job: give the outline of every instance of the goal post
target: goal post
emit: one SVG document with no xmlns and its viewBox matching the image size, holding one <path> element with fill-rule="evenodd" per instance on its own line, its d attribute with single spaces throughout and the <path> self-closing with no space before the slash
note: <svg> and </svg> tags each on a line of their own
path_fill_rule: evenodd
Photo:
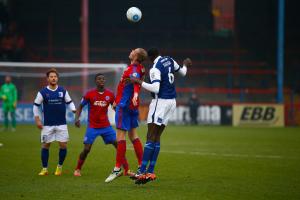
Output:
<svg viewBox="0 0 300 200">
<path fill-rule="evenodd" d="M 90 89 L 95 88 L 94 76 L 98 73 L 104 74 L 106 81 L 105 85 L 107 89 L 109 89 L 115 92 L 122 73 L 127 66 L 126 64 L 122 63 L 53 63 L 31 62 L 0 62 L 0 85 L 4 83 L 5 76 L 12 76 L 12 82 L 16 85 L 18 93 L 18 101 L 20 106 L 25 105 L 32 106 L 33 101 L 38 91 L 47 85 L 46 76 L 47 71 L 52 68 L 57 68 L 59 75 L 59 79 L 58 83 L 69 91 L 71 97 L 77 106 L 85 92 Z M 83 88 L 83 80 L 87 80 L 87 88 Z M 113 116 L 109 110 L 110 121 L 114 123 Z M 2 121 L 1 116 L 0 121 Z"/>
</svg>

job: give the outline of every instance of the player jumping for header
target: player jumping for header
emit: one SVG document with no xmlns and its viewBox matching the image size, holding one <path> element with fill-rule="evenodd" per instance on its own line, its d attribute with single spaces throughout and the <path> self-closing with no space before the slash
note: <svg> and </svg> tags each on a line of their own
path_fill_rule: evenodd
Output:
<svg viewBox="0 0 300 200">
<path fill-rule="evenodd" d="M 154 169 L 159 154 L 160 148 L 160 137 L 164 130 L 165 126 L 167 126 L 168 121 L 170 117 L 174 112 L 176 107 L 176 93 L 174 81 L 175 81 L 174 73 L 177 72 L 183 76 L 186 76 L 187 68 L 193 64 L 189 58 L 185 59 L 183 63 L 183 67 L 180 67 L 171 57 L 165 56 L 161 56 L 157 49 L 153 48 L 148 51 L 148 56 L 150 60 L 154 63 L 149 73 L 150 77 L 151 83 L 147 83 L 133 77 L 131 79 L 133 83 L 138 83 L 145 89 L 153 93 L 153 98 L 149 106 L 149 109 L 147 121 L 148 124 L 147 139 L 144 149 L 142 164 L 136 175 L 134 176 L 136 179 L 135 184 L 144 184 L 148 182 L 156 179 L 156 175 L 154 173 Z"/>
<path fill-rule="evenodd" d="M 141 64 L 147 57 L 147 53 L 144 49 L 140 48 L 136 48 L 130 52 L 129 58 L 131 63 L 125 70 L 118 85 L 118 89 L 115 102 L 116 106 L 116 114 L 115 119 L 117 130 L 117 138 L 118 144 L 117 148 L 116 163 L 114 168 L 112 172 L 104 182 L 110 182 L 122 174 L 121 168 L 120 168 L 125 159 L 126 147 L 126 142 L 125 135 L 128 131 L 128 136 L 132 143 L 135 151 L 138 162 L 138 166 L 140 166 L 142 161 L 143 149 L 142 145 L 135 129 L 138 127 L 138 119 L 139 113 L 138 109 L 139 105 L 139 99 L 140 85 L 136 84 L 128 83 L 128 79 L 130 79 L 130 77 L 134 77 L 140 80 L 144 78 L 145 69 Z"/>
</svg>

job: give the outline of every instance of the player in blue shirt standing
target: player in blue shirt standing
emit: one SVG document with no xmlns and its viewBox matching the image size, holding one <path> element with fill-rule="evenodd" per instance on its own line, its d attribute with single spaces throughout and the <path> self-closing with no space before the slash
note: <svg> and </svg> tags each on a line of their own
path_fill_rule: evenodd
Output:
<svg viewBox="0 0 300 200">
<path fill-rule="evenodd" d="M 66 123 L 66 103 L 69 107 L 75 114 L 76 109 L 74 104 L 71 99 L 68 92 L 62 87 L 58 85 L 58 79 L 59 75 L 56 69 L 51 68 L 46 74 L 47 76 L 48 86 L 39 91 L 34 101 L 33 110 L 34 115 L 36 124 L 39 129 L 41 129 L 41 141 L 42 145 L 41 154 L 42 165 L 43 167 L 39 175 L 43 176 L 48 175 L 48 166 L 49 150 L 50 144 L 54 141 L 58 141 L 60 149 L 59 150 L 59 159 L 57 167 L 54 175 L 60 176 L 62 173 L 62 165 L 65 159 L 67 152 L 67 143 L 69 139 L 68 129 Z M 40 118 L 40 112 L 39 108 L 42 104 L 43 116 L 43 125 Z"/>
<path fill-rule="evenodd" d="M 172 114 L 175 110 L 176 106 L 176 92 L 174 83 L 175 79 L 174 73 L 177 72 L 181 75 L 185 76 L 187 72 L 187 68 L 193 64 L 189 58 L 185 59 L 183 63 L 183 67 L 180 67 L 171 57 L 165 56 L 161 56 L 157 49 L 153 48 L 148 51 L 148 56 L 150 60 L 154 63 L 149 73 L 151 83 L 147 83 L 135 78 L 131 78 L 131 81 L 138 83 L 145 89 L 152 92 L 153 98 L 149 106 L 149 109 L 147 121 L 148 126 L 147 137 L 147 141 L 144 148 L 144 152 L 143 157 L 142 164 L 137 173 L 134 177 L 136 179 L 135 184 L 144 184 L 148 182 L 156 179 L 156 175 L 154 173 L 154 168 L 159 154 L 160 148 L 160 137 L 164 130 L 165 126 L 167 126 L 168 121 Z"/>
</svg>

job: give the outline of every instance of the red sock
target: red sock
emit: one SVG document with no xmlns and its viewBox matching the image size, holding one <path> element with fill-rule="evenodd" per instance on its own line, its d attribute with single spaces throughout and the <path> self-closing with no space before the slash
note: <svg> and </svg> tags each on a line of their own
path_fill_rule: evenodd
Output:
<svg viewBox="0 0 300 200">
<path fill-rule="evenodd" d="M 124 164 L 126 149 L 126 140 L 120 140 L 118 143 L 117 148 L 116 163 L 115 167 L 119 168 L 123 165 L 121 164 Z"/>
<path fill-rule="evenodd" d="M 123 167 L 125 172 L 127 172 L 129 169 L 129 165 L 127 161 L 126 157 L 124 158 Z"/>
<path fill-rule="evenodd" d="M 142 144 L 139 138 L 137 138 L 131 143 L 133 144 L 136 155 L 138 161 L 138 165 L 140 166 L 142 162 L 143 154 L 143 149 Z"/>
<path fill-rule="evenodd" d="M 83 165 L 85 160 L 81 160 L 79 157 L 77 164 L 76 171 L 77 169 L 81 170 L 82 165 Z"/>
</svg>

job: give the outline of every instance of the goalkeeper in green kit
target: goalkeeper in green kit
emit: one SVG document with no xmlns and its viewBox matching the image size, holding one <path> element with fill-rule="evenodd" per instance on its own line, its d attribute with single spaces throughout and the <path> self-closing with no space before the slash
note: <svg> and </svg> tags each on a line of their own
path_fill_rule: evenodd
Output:
<svg viewBox="0 0 300 200">
<path fill-rule="evenodd" d="M 12 126 L 11 130 L 14 131 L 15 131 L 16 127 L 16 122 L 15 111 L 17 104 L 17 90 L 15 85 L 11 82 L 11 78 L 10 76 L 6 76 L 5 79 L 5 83 L 1 86 L 0 93 L 0 98 L 2 101 L 2 107 L 4 115 L 4 130 L 8 130 L 9 121 L 8 116 L 10 112 L 12 122 Z"/>
</svg>

